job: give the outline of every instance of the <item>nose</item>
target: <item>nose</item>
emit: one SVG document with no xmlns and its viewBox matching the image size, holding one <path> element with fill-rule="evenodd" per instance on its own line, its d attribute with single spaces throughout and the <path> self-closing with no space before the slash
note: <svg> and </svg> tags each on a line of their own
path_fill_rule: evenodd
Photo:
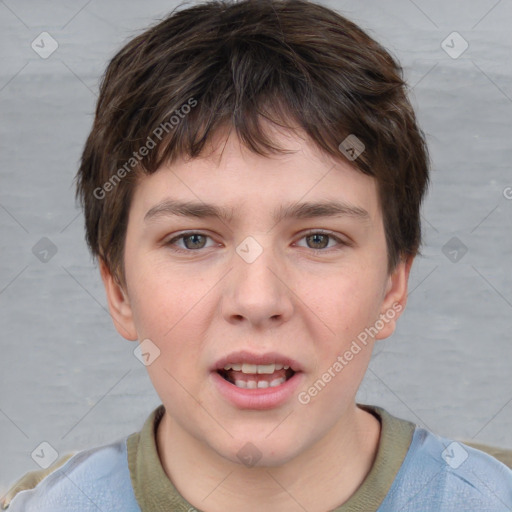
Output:
<svg viewBox="0 0 512 512">
<path fill-rule="evenodd" d="M 293 284 L 286 278 L 289 274 L 284 267 L 284 263 L 271 247 L 265 247 L 254 242 L 248 246 L 239 246 L 238 250 L 233 256 L 231 272 L 227 275 L 223 292 L 223 299 L 222 309 L 224 316 L 229 323 L 237 323 L 246 322 L 257 328 L 274 328 L 289 319 L 293 312 Z M 244 253 L 246 247 L 250 248 Z"/>
</svg>

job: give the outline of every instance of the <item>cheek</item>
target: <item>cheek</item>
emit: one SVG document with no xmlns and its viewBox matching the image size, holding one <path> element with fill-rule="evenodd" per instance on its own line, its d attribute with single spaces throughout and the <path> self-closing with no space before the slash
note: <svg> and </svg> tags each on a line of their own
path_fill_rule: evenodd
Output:
<svg viewBox="0 0 512 512">
<path fill-rule="evenodd" d="M 203 280 L 180 278 L 169 278 L 162 269 L 156 269 L 143 279 L 141 274 L 132 288 L 137 299 L 133 307 L 134 319 L 140 339 L 149 339 L 158 347 L 159 357 L 154 363 L 147 367 L 147 371 L 158 393 L 164 393 L 165 397 L 160 395 L 163 400 L 181 403 L 180 407 L 186 407 L 189 399 L 183 389 L 195 389 L 197 382 L 198 355 L 204 352 L 204 342 L 214 309 L 212 301 L 214 295 L 207 292 L 212 289 Z"/>
<path fill-rule="evenodd" d="M 306 294 L 308 298 L 306 302 L 311 307 L 330 329 L 337 343 L 341 340 L 345 341 L 352 336 L 357 335 L 360 330 L 373 323 L 378 315 L 382 300 L 380 282 L 376 273 L 369 270 L 357 269 L 352 268 L 348 270 L 339 272 L 335 277 L 325 280 L 324 286 L 311 290 Z"/>
<path fill-rule="evenodd" d="M 318 399 L 312 400 L 319 408 L 329 407 L 331 403 L 348 404 L 347 400 L 355 395 L 362 380 L 371 357 L 373 342 L 365 330 L 373 325 L 378 316 L 382 299 L 380 289 L 376 284 L 378 277 L 375 272 L 354 271 L 336 280 L 332 279 L 328 290 L 322 294 L 317 294 L 315 309 L 324 323 L 329 326 L 329 330 L 325 330 L 325 335 L 316 337 L 316 348 L 319 358 L 308 385 L 312 394 L 318 392 Z M 312 299 L 316 294 L 310 294 Z"/>
<path fill-rule="evenodd" d="M 202 308 L 202 300 L 211 288 L 203 279 L 198 278 L 185 269 L 170 269 L 168 265 L 157 261 L 153 261 L 149 260 L 133 267 L 138 270 L 132 273 L 130 283 L 130 296 L 133 297 L 132 308 L 135 323 L 140 334 L 152 339 L 164 341 L 173 337 L 175 332 L 181 330 L 198 309 Z"/>
<path fill-rule="evenodd" d="M 171 403 L 180 410 L 190 406 L 190 397 L 184 390 L 192 390 L 196 384 L 197 374 L 197 355 L 202 351 L 203 335 L 203 326 L 207 316 L 205 309 L 208 304 L 200 299 L 206 294 L 205 287 L 200 281 L 192 281 L 187 287 L 185 279 L 170 278 L 160 269 L 153 269 L 152 273 L 146 273 L 144 279 L 142 272 L 132 285 L 136 302 L 132 306 L 134 317 L 140 339 L 148 339 L 158 347 L 159 357 L 146 368 L 156 390 L 164 403 Z"/>
</svg>

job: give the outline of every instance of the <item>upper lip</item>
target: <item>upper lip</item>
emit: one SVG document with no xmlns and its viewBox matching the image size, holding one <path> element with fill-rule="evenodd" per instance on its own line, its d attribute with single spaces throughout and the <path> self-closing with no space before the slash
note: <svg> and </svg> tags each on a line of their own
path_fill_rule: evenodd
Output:
<svg viewBox="0 0 512 512">
<path fill-rule="evenodd" d="M 245 363 L 259 365 L 265 365 L 273 363 L 281 364 L 285 366 L 289 366 L 294 372 L 302 371 L 301 365 L 295 360 L 277 352 L 268 352 L 259 354 L 244 350 L 233 352 L 219 359 L 213 366 L 212 371 L 222 370 L 226 364 L 240 364 Z"/>
</svg>

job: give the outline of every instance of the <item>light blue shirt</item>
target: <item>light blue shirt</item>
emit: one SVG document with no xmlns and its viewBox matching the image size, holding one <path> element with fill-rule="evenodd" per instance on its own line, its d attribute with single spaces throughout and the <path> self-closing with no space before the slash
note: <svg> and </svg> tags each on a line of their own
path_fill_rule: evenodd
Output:
<svg viewBox="0 0 512 512">
<path fill-rule="evenodd" d="M 376 512 L 512 512 L 512 471 L 503 464 L 487 454 L 457 442 L 437 436 L 422 428 L 416 427 L 409 449 L 401 467 L 386 497 Z M 127 457 L 126 438 L 110 445 L 80 452 L 72 457 L 62 466 L 42 480 L 34 489 L 22 491 L 16 495 L 9 508 L 8 512 L 141 512 L 132 488 Z"/>
</svg>

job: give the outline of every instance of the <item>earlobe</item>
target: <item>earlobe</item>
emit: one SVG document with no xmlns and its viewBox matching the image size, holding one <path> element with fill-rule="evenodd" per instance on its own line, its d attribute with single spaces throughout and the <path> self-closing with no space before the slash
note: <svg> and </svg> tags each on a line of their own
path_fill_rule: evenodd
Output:
<svg viewBox="0 0 512 512">
<path fill-rule="evenodd" d="M 396 325 L 398 319 L 404 310 L 407 302 L 408 286 L 408 281 L 411 268 L 415 256 L 410 256 L 400 262 L 389 276 L 385 292 L 385 295 L 380 316 L 384 326 L 375 337 L 375 339 L 384 339 L 390 336 L 394 332 Z"/>
<path fill-rule="evenodd" d="M 106 264 L 100 257 L 99 262 L 101 277 L 105 288 L 110 314 L 115 327 L 121 336 L 130 341 L 136 341 L 138 337 L 133 318 L 132 311 L 128 296 L 126 292 Z"/>
</svg>

